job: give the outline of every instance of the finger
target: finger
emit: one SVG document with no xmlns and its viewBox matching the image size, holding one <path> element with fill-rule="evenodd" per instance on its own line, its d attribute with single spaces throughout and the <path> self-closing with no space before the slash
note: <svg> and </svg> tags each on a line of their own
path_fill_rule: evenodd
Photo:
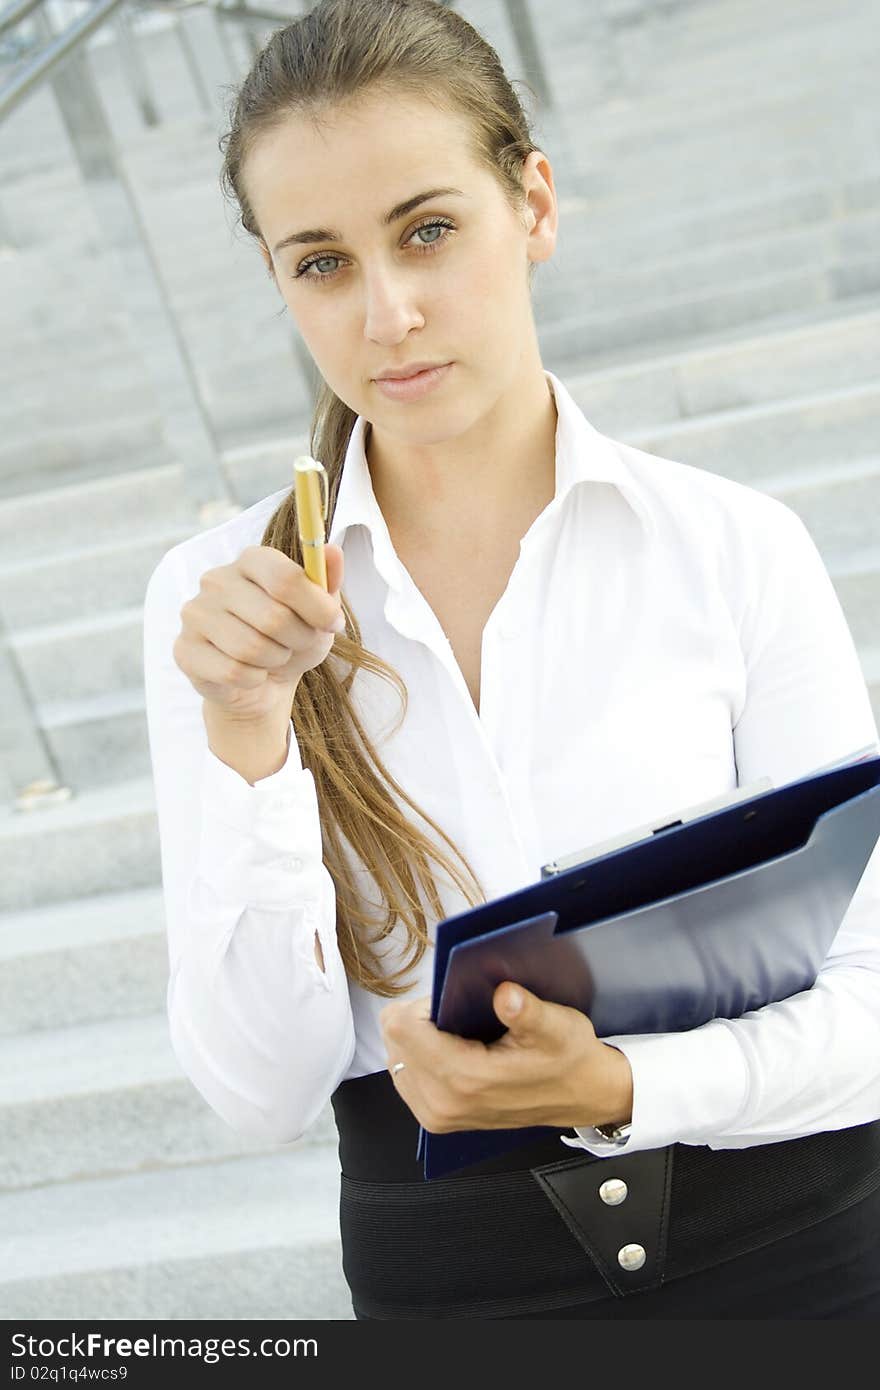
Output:
<svg viewBox="0 0 880 1390">
<path fill-rule="evenodd" d="M 339 594 L 332 595 L 310 579 L 302 567 L 274 547 L 252 546 L 244 548 L 237 562 L 239 573 L 260 585 L 271 598 L 291 609 L 307 624 L 323 631 L 330 630 L 341 609 Z"/>
<path fill-rule="evenodd" d="M 208 696 L 210 691 L 201 687 L 218 687 L 235 686 L 244 689 L 256 689 L 267 680 L 267 670 L 241 661 L 219 649 L 208 638 L 183 631 L 176 640 L 174 647 L 175 660 L 184 667 L 189 678 L 199 692 Z"/>
<path fill-rule="evenodd" d="M 224 592 L 207 590 L 201 597 L 203 603 L 184 615 L 185 619 L 203 639 L 224 654 L 246 665 L 266 670 L 274 670 L 287 665 L 294 650 L 307 650 L 316 639 L 316 631 L 289 609 L 269 597 L 258 585 L 242 577 L 232 579 Z"/>
<path fill-rule="evenodd" d="M 335 544 L 327 544 L 325 548 L 325 560 L 327 573 L 328 589 L 331 595 L 336 594 L 341 590 L 344 580 L 344 553 L 341 547 Z"/>
</svg>

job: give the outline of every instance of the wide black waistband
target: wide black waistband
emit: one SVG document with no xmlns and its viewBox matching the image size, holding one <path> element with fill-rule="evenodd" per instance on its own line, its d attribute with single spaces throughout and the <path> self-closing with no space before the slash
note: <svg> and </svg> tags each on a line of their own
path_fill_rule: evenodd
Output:
<svg viewBox="0 0 880 1390">
<path fill-rule="evenodd" d="M 331 1097 L 339 1138 L 339 1153 L 342 1172 L 353 1179 L 375 1182 L 424 1181 L 423 1161 L 416 1159 L 419 1123 L 399 1094 L 387 1069 L 342 1082 Z M 527 1170 L 537 1164 L 573 1156 L 576 1151 L 561 1143 L 557 1130 L 546 1139 L 520 1147 L 508 1153 L 461 1170 L 464 1176 Z M 584 1158 L 593 1157 L 582 1151 Z"/>
<path fill-rule="evenodd" d="M 357 1308 L 372 1317 L 473 1315 L 506 1316 L 653 1288 L 780 1240 L 844 1210 L 880 1187 L 880 1122 L 737 1150 L 684 1145 L 603 1159 L 562 1144 L 555 1130 L 548 1139 L 428 1182 L 416 1154 L 419 1124 L 396 1090 L 387 1070 L 341 1083 L 331 1098 L 339 1136 L 343 1262 Z M 609 1176 L 627 1183 L 628 1194 L 621 1204 L 609 1205 L 599 1189 Z M 644 1263 L 632 1272 L 620 1264 L 620 1251 L 634 1243 L 644 1248 Z"/>
<path fill-rule="evenodd" d="M 378 1183 L 424 1182 L 423 1162 L 416 1159 L 419 1123 L 398 1092 L 387 1069 L 342 1082 L 330 1097 L 339 1136 L 339 1153 L 342 1172 L 353 1179 Z M 876 1162 L 880 1181 L 880 1120 L 870 1124 L 819 1133 L 795 1139 L 733 1149 L 711 1149 L 705 1146 L 672 1145 L 682 1180 L 693 1181 L 694 1196 L 703 1194 L 702 1175 L 706 1175 L 706 1197 L 712 1193 L 714 1172 L 721 1181 L 753 1185 L 785 1176 L 787 1188 L 799 1177 L 805 1182 L 827 1165 L 830 1177 L 838 1166 L 859 1168 Z M 559 1130 L 553 1130 L 547 1139 L 521 1146 L 499 1157 L 448 1174 L 449 1181 L 492 1173 L 517 1172 L 576 1156 L 587 1162 L 606 1163 L 612 1160 L 562 1144 Z M 624 1150 L 613 1162 L 617 1168 L 626 1158 Z"/>
</svg>

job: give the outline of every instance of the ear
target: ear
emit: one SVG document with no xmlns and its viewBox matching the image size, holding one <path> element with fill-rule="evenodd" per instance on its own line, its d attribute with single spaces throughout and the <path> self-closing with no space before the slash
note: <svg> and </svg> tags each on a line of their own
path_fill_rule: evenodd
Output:
<svg viewBox="0 0 880 1390">
<path fill-rule="evenodd" d="M 526 228 L 528 235 L 528 255 L 530 262 L 548 261 L 555 251 L 558 228 L 558 209 L 552 167 L 543 151 L 533 150 L 523 164 L 523 183 L 527 199 L 526 216 Z"/>
</svg>

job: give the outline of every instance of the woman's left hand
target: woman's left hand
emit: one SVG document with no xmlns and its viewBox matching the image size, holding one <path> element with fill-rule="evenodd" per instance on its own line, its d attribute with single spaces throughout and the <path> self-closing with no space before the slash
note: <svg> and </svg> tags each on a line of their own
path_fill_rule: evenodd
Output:
<svg viewBox="0 0 880 1390">
<path fill-rule="evenodd" d="M 389 1003 L 379 1014 L 390 1067 L 399 1060 L 406 1066 L 392 1076 L 398 1092 L 423 1127 L 431 1133 L 544 1125 L 563 1128 L 629 1122 L 632 1105 L 632 1072 L 627 1058 L 618 1049 L 597 1039 L 590 1019 L 574 1008 L 546 1001 L 519 985 L 506 980 L 497 986 L 492 1000 L 497 1017 L 509 1030 L 491 1045 L 442 1031 L 430 1020 L 430 997 Z M 518 994 L 522 1002 L 518 1012 L 511 1007 Z"/>
</svg>

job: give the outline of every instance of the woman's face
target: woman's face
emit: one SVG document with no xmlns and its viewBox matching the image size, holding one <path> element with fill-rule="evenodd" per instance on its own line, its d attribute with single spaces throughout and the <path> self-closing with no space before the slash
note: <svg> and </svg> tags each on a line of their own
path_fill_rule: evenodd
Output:
<svg viewBox="0 0 880 1390">
<path fill-rule="evenodd" d="M 556 205 L 549 162 L 536 150 L 522 167 L 529 205 L 521 221 L 507 202 L 496 179 L 472 159 L 463 120 L 416 99 L 371 97 L 336 112 L 320 128 L 304 117 L 291 117 L 281 128 L 261 138 L 250 155 L 243 176 L 276 283 L 320 373 L 338 397 L 380 429 L 412 444 L 436 442 L 461 432 L 506 392 L 514 391 L 526 357 L 531 369 L 535 347 L 534 322 L 527 276 L 528 262 L 547 259 L 555 247 Z M 377 375 L 415 363 L 452 364 L 433 391 L 417 400 L 389 399 L 374 382 Z M 386 221 L 390 211 L 430 190 L 434 195 Z"/>
</svg>

